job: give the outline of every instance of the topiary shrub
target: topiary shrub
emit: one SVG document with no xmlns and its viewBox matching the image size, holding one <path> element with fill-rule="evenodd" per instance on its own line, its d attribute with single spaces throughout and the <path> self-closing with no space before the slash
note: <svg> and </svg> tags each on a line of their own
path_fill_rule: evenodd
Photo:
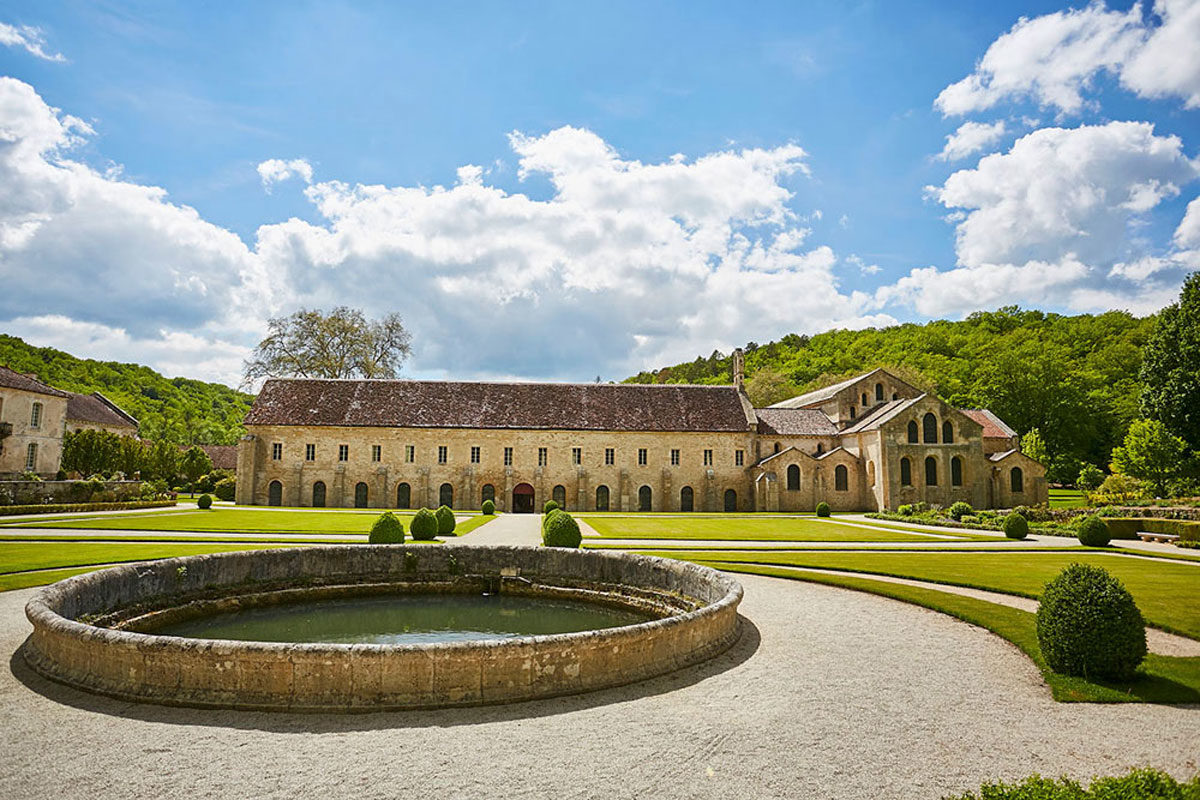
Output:
<svg viewBox="0 0 1200 800">
<path fill-rule="evenodd" d="M 453 535 L 456 525 L 455 517 L 453 512 L 448 506 L 442 505 L 436 510 L 435 514 L 437 522 L 437 531 L 440 536 Z"/>
<path fill-rule="evenodd" d="M 1111 539 L 1111 535 L 1107 524 L 1099 516 L 1091 515 L 1080 518 L 1076 524 L 1077 537 L 1082 545 L 1094 547 L 1103 547 L 1108 545 Z"/>
<path fill-rule="evenodd" d="M 543 546 L 577 548 L 581 545 L 582 536 L 577 521 L 569 514 L 556 509 L 556 513 L 547 515 L 543 528 Z"/>
<path fill-rule="evenodd" d="M 402 523 L 392 512 L 388 511 L 380 515 L 372 525 L 369 535 L 369 543 L 374 544 L 396 544 L 404 542 L 404 528 Z"/>
<path fill-rule="evenodd" d="M 207 494 L 202 494 L 197 501 L 198 508 L 206 510 L 211 508 L 213 501 L 211 496 Z"/>
<path fill-rule="evenodd" d="M 829 517 L 831 513 L 830 507 L 827 502 L 821 501 L 816 506 L 816 515 L 819 517 Z"/>
<path fill-rule="evenodd" d="M 1121 583 L 1101 567 L 1076 563 L 1070 565 L 1044 587 L 1036 617 L 1037 638 L 1042 655 L 1050 669 L 1062 674 L 1114 680 L 1129 680 L 1147 653 L 1144 621 L 1132 597 Z"/>
<path fill-rule="evenodd" d="M 948 512 L 948 516 L 956 521 L 961 521 L 965 516 L 973 514 L 974 510 L 970 504 L 963 501 L 957 501 L 950 506 Z"/>
<path fill-rule="evenodd" d="M 1028 522 L 1025 517 L 1019 514 L 1014 511 L 1005 517 L 1002 528 L 1007 538 L 1018 540 L 1024 539 L 1027 537 L 1029 530 Z"/>
<path fill-rule="evenodd" d="M 438 521 L 434 513 L 427 509 L 422 508 L 416 512 L 410 524 L 410 532 L 414 540 L 429 541 L 434 540 L 438 533 Z"/>
<path fill-rule="evenodd" d="M 214 493 L 217 498 L 221 500 L 230 501 L 234 500 L 236 491 L 236 480 L 232 478 L 224 478 L 216 483 L 214 487 Z"/>
<path fill-rule="evenodd" d="M 489 516 L 495 515 L 495 504 L 491 499 L 483 501 L 481 510 L 482 514 Z"/>
<path fill-rule="evenodd" d="M 905 516 L 909 516 L 913 515 L 914 511 L 912 504 L 904 504 L 897 507 L 897 512 L 901 515 Z"/>
<path fill-rule="evenodd" d="M 547 514 L 553 510 L 560 509 L 559 504 L 553 500 L 549 500 L 544 504 L 543 509 L 543 514 Z"/>
<path fill-rule="evenodd" d="M 543 516 L 541 524 L 543 531 L 544 532 L 551 518 L 556 515 L 564 512 L 558 508 L 553 508 L 546 512 Z"/>
</svg>

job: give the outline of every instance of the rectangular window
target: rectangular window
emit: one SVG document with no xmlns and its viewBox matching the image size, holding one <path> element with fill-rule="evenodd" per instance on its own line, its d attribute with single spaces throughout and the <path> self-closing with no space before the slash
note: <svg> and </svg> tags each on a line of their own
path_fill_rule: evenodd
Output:
<svg viewBox="0 0 1200 800">
<path fill-rule="evenodd" d="M 575 465 L 581 465 L 582 461 L 582 448 L 576 447 L 572 449 L 572 463 Z"/>
<path fill-rule="evenodd" d="M 643 466 L 647 465 L 647 450 L 644 448 L 638 448 L 638 465 Z"/>
<path fill-rule="evenodd" d="M 437 459 L 439 464 L 443 464 L 447 463 L 448 459 L 448 446 L 438 446 L 437 453 Z"/>
<path fill-rule="evenodd" d="M 28 444 L 26 462 L 25 467 L 25 471 L 32 472 L 36 470 L 38 445 L 35 443 Z"/>
<path fill-rule="evenodd" d="M 344 444 L 339 445 L 339 450 L 338 461 L 343 462 L 348 461 L 348 445 Z"/>
<path fill-rule="evenodd" d="M 705 449 L 703 452 L 703 466 L 712 466 L 713 462 L 713 451 L 710 449 Z"/>
<path fill-rule="evenodd" d="M 548 457 L 547 448 L 538 448 L 538 466 L 543 467 L 547 465 Z"/>
<path fill-rule="evenodd" d="M 478 446 L 472 446 L 470 453 L 470 462 L 476 464 L 480 463 L 481 459 L 481 448 Z"/>
<path fill-rule="evenodd" d="M 405 459 L 406 463 L 415 463 L 415 446 L 411 445 L 407 445 L 405 448 Z"/>
<path fill-rule="evenodd" d="M 305 451 L 305 460 L 310 462 L 315 460 L 316 453 L 315 444 L 310 443 L 306 444 Z"/>
<path fill-rule="evenodd" d="M 513 447 L 505 447 L 503 454 L 503 462 L 505 466 L 512 466 L 513 462 Z"/>
<path fill-rule="evenodd" d="M 272 460 L 281 460 L 283 453 L 283 447 L 282 443 L 272 443 Z"/>
<path fill-rule="evenodd" d="M 30 422 L 30 427 L 35 429 L 40 428 L 41 418 L 42 420 L 43 404 L 39 402 L 34 402 L 32 406 Z"/>
<path fill-rule="evenodd" d="M 673 466 L 678 466 L 680 463 L 680 449 L 671 449 L 670 454 L 670 464 Z"/>
<path fill-rule="evenodd" d="M 735 451 L 735 466 L 744 466 L 744 450 L 739 449 Z"/>
<path fill-rule="evenodd" d="M 614 448 L 605 448 L 605 465 L 615 465 L 615 452 Z"/>
<path fill-rule="evenodd" d="M 372 462 L 381 462 L 381 445 L 372 445 Z"/>
</svg>

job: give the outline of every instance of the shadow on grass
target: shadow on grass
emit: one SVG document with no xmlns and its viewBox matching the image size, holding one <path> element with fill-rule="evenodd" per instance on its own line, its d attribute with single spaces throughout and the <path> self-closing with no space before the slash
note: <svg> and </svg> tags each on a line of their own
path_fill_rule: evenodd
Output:
<svg viewBox="0 0 1200 800">
<path fill-rule="evenodd" d="M 10 657 L 10 670 L 16 680 L 32 691 L 52 701 L 89 712 L 153 723 L 286 733 L 325 733 L 433 727 L 442 728 L 554 716 L 660 695 L 693 685 L 737 667 L 753 656 L 760 646 L 761 634 L 752 621 L 739 614 L 739 638 L 728 650 L 702 663 L 654 678 L 623 686 L 560 697 L 506 704 L 429 710 L 334 713 L 298 713 L 200 709 L 139 703 L 92 694 L 48 680 L 34 672 L 26 663 L 22 653 L 25 643 Z"/>
</svg>

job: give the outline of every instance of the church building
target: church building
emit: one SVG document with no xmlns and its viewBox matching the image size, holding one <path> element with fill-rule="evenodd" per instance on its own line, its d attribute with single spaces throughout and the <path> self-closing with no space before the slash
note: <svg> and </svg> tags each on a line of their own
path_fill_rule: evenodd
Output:
<svg viewBox="0 0 1200 800">
<path fill-rule="evenodd" d="M 489 498 L 504 512 L 535 512 L 551 498 L 570 511 L 733 511 L 810 512 L 823 500 L 835 511 L 871 511 L 922 501 L 945 506 L 962 499 L 976 508 L 1001 508 L 1047 502 L 1044 467 L 1020 452 L 1018 436 L 989 410 L 956 409 L 881 369 L 765 408 L 754 408 L 743 388 L 742 352 L 735 351 L 733 386 L 457 382 L 394 380 L 269 379 L 245 420 L 247 432 L 238 450 L 237 502 L 245 504 L 409 509 L 445 505 L 458 509 L 477 509 Z"/>
</svg>

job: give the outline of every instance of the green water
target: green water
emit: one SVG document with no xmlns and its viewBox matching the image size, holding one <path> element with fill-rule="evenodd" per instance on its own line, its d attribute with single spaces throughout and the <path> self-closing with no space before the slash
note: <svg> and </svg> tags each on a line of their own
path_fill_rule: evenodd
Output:
<svg viewBox="0 0 1200 800">
<path fill-rule="evenodd" d="M 344 598 L 256 608 L 202 617 L 156 629 L 155 634 L 207 639 L 298 643 L 319 642 L 331 643 L 406 644 L 453 642 L 584 631 L 646 622 L 649 617 L 630 611 L 573 601 L 505 595 L 422 595 L 418 594 Z"/>
</svg>

